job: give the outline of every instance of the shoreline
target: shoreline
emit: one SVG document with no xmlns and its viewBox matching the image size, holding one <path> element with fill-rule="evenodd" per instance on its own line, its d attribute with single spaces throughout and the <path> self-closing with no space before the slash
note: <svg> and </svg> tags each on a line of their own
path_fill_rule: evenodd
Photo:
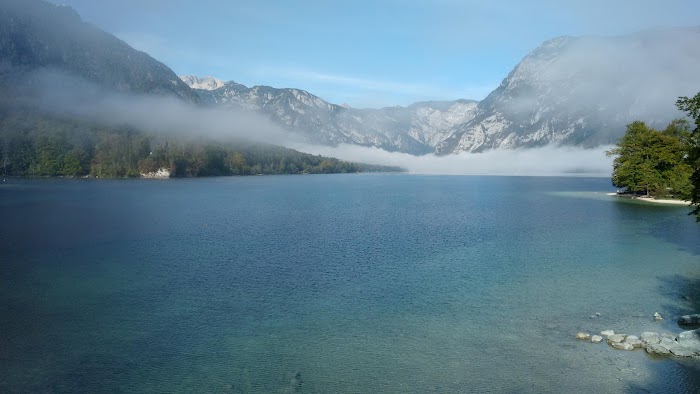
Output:
<svg viewBox="0 0 700 394">
<path fill-rule="evenodd" d="M 643 202 L 647 202 L 656 204 L 679 205 L 688 206 L 692 204 L 692 201 L 673 199 L 657 199 L 653 197 L 641 196 L 632 196 L 623 194 L 615 193 L 607 193 L 608 196 L 614 196 L 622 198 L 626 198 L 631 200 L 635 200 Z"/>
</svg>

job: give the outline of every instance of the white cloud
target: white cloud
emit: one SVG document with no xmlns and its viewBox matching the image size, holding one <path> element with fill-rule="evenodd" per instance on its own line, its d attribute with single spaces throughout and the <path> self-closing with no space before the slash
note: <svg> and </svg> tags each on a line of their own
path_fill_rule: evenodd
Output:
<svg viewBox="0 0 700 394">
<path fill-rule="evenodd" d="M 291 147 L 304 152 L 335 157 L 343 160 L 402 167 L 415 174 L 464 175 L 508 175 L 539 176 L 580 175 L 610 177 L 613 159 L 606 157 L 604 152 L 612 147 L 602 147 L 591 149 L 568 147 L 546 146 L 541 148 L 506 150 L 493 150 L 481 153 L 463 153 L 455 155 L 441 156 L 430 155 L 416 156 L 404 153 L 390 152 L 377 148 L 351 145 L 342 145 L 335 147 L 295 144 Z"/>
</svg>

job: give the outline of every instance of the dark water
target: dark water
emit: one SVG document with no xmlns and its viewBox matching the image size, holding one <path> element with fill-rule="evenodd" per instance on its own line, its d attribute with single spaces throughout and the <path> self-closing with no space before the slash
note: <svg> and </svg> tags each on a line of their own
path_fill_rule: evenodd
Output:
<svg viewBox="0 0 700 394">
<path fill-rule="evenodd" d="M 700 307 L 700 225 L 686 215 L 687 208 L 626 203 L 604 195 L 610 188 L 608 179 L 578 178 L 447 177 L 396 175 L 342 175 L 221 178 L 157 181 L 9 180 L 0 186 L 0 392 L 424 392 L 485 391 L 508 392 L 699 392 L 700 363 L 652 358 L 642 351 L 625 352 L 572 339 L 577 330 L 596 332 L 608 328 L 632 334 L 648 330 L 679 333 L 673 317 Z M 650 317 L 658 310 L 666 319 L 658 324 Z"/>
</svg>

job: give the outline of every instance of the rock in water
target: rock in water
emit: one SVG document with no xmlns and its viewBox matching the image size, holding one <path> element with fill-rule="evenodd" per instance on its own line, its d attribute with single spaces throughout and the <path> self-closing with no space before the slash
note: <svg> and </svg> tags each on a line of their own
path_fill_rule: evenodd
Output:
<svg viewBox="0 0 700 394">
<path fill-rule="evenodd" d="M 672 350 L 679 347 L 679 344 L 673 339 L 667 338 L 669 337 L 662 336 L 661 340 L 658 345 L 659 346 L 664 348 L 670 352 L 674 351 Z"/>
<path fill-rule="evenodd" d="M 676 347 L 672 349 L 671 350 L 671 354 L 672 352 L 674 356 L 683 357 L 694 357 L 698 355 L 698 353 L 690 349 L 688 349 L 680 347 Z"/>
<path fill-rule="evenodd" d="M 590 339 L 591 335 L 588 333 L 582 332 L 580 332 L 576 334 L 576 339 L 582 340 L 586 340 Z"/>
<path fill-rule="evenodd" d="M 625 339 L 626 335 L 622 334 L 616 334 L 612 335 L 609 335 L 607 338 L 608 343 L 610 344 L 615 343 L 622 343 Z"/>
<path fill-rule="evenodd" d="M 593 343 L 598 343 L 602 342 L 603 337 L 599 335 L 592 335 L 590 341 Z"/>
<path fill-rule="evenodd" d="M 662 316 L 657 312 L 655 312 L 654 315 L 654 319 L 657 321 L 663 320 Z"/>
<path fill-rule="evenodd" d="M 666 333 L 661 333 L 660 335 L 660 339 L 662 340 L 667 339 L 675 342 L 677 339 L 677 337 L 673 335 Z"/>
<path fill-rule="evenodd" d="M 624 343 L 630 344 L 631 345 L 635 348 L 642 348 L 643 346 L 643 342 L 636 336 L 632 335 L 625 337 Z"/>
<path fill-rule="evenodd" d="M 625 342 L 610 342 L 610 345 L 614 348 L 620 350 L 633 350 L 634 348 L 635 347 L 630 344 Z"/>
<path fill-rule="evenodd" d="M 641 340 L 645 345 L 658 344 L 660 341 L 660 337 L 658 333 L 654 332 L 643 332 L 641 335 Z"/>
<path fill-rule="evenodd" d="M 661 355 L 669 355 L 670 351 L 665 347 L 660 345 L 661 344 L 650 344 L 644 349 L 648 352 L 646 353 Z"/>
<path fill-rule="evenodd" d="M 700 314 L 692 314 L 690 315 L 685 315 L 678 318 L 677 322 L 681 325 L 700 325 Z"/>
<path fill-rule="evenodd" d="M 299 373 L 298 371 L 290 381 L 288 388 L 293 392 L 302 392 L 303 386 L 303 382 L 300 371 Z"/>
<path fill-rule="evenodd" d="M 670 349 L 670 350 L 673 355 L 680 357 L 693 357 L 699 354 L 699 353 L 692 349 L 685 348 L 680 346 Z"/>
<path fill-rule="evenodd" d="M 700 329 L 695 330 L 685 331 L 678 335 L 677 341 L 679 345 L 685 348 L 694 349 L 700 352 Z"/>
<path fill-rule="evenodd" d="M 608 337 L 607 336 L 615 335 L 615 332 L 612 330 L 603 330 L 605 331 L 601 331 L 600 335 Z"/>
</svg>

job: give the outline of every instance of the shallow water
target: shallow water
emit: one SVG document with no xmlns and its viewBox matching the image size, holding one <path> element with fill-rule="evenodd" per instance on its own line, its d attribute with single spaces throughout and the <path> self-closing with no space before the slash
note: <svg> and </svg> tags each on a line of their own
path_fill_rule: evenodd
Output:
<svg viewBox="0 0 700 394">
<path fill-rule="evenodd" d="M 646 331 L 680 332 L 672 317 L 696 309 L 700 300 L 700 228 L 683 207 L 630 204 L 604 194 L 612 190 L 606 178 L 455 177 L 363 174 L 359 175 L 243 177 L 157 181 L 11 180 L 0 186 L 0 317 L 0 392 L 77 392 L 136 391 L 217 392 L 394 392 L 458 391 L 535 392 L 623 392 L 652 391 L 697 392 L 700 388 L 700 363 L 651 358 L 642 351 L 624 352 L 572 339 L 577 331 L 597 332 L 604 329 L 637 334 Z M 667 318 L 660 323 L 650 317 L 657 311 Z"/>
</svg>

